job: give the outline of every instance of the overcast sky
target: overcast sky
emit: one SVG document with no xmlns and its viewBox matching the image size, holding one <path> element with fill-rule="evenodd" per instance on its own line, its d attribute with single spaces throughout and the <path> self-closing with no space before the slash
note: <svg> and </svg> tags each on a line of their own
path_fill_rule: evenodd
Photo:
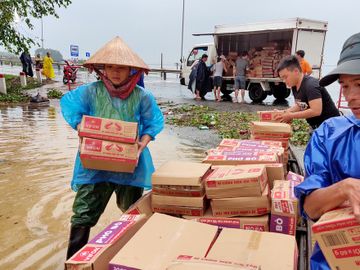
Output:
<svg viewBox="0 0 360 270">
<path fill-rule="evenodd" d="M 105 43 L 117 35 L 121 36 L 150 66 L 159 65 L 161 51 L 164 55 L 164 62 L 169 66 L 173 66 L 180 60 L 181 42 L 181 28 L 182 0 L 126 0 L 73 0 L 72 4 L 66 9 L 59 9 L 59 19 L 51 17 L 44 18 L 44 47 L 59 50 L 65 58 L 70 57 L 69 45 L 74 44 L 79 46 L 81 58 L 85 58 L 85 52 L 93 53 Z M 193 37 L 191 33 L 212 32 L 216 24 L 239 24 L 271 20 L 299 17 L 311 19 L 328 21 L 329 23 L 325 46 L 325 65 L 331 65 L 336 64 L 341 47 L 346 38 L 355 33 L 360 31 L 360 0 L 352 0 L 333 1 L 325 0 L 303 0 L 299 1 L 281 0 L 246 0 L 185 0 L 185 10 L 184 55 L 187 55 L 193 44 L 211 41 L 211 37 Z M 36 30 L 26 32 L 33 37 L 41 37 L 40 22 L 35 22 Z M 20 31 L 24 32 L 23 27 L 19 27 Z"/>
</svg>

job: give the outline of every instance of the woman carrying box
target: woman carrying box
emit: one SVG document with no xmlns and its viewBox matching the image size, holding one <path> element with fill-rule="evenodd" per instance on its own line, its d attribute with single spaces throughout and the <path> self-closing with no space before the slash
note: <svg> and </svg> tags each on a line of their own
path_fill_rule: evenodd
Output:
<svg viewBox="0 0 360 270">
<path fill-rule="evenodd" d="M 63 96 L 60 103 L 63 116 L 72 128 L 77 129 L 84 115 L 115 119 L 138 123 L 139 150 L 137 167 L 133 173 L 126 173 L 87 169 L 82 166 L 78 153 L 76 158 L 71 186 L 73 190 L 77 192 L 74 200 L 69 243 L 67 254 L 67 260 L 87 243 L 91 227 L 95 226 L 104 210 L 113 192 L 116 193 L 118 207 L 124 211 L 138 199 L 142 196 L 143 188 L 151 188 L 151 176 L 154 171 L 153 162 L 147 144 L 163 129 L 164 123 L 163 116 L 152 94 L 137 84 L 143 73 L 149 71 L 148 67 L 139 56 L 130 49 L 120 38 L 116 37 L 95 53 L 90 59 L 85 62 L 84 66 L 96 72 L 101 80 L 79 87 Z"/>
</svg>

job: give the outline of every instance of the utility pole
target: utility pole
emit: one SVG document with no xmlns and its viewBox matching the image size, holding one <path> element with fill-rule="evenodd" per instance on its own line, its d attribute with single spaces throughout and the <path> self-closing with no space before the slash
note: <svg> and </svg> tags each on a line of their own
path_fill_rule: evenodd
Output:
<svg viewBox="0 0 360 270">
<path fill-rule="evenodd" d="M 184 30 L 184 22 L 185 6 L 185 0 L 182 0 L 182 25 L 181 40 L 181 51 L 180 60 L 181 58 L 180 62 L 182 63 L 183 59 L 183 46 Z"/>
<path fill-rule="evenodd" d="M 41 17 L 41 38 L 42 48 L 44 48 L 44 38 L 43 23 L 43 17 Z"/>
</svg>

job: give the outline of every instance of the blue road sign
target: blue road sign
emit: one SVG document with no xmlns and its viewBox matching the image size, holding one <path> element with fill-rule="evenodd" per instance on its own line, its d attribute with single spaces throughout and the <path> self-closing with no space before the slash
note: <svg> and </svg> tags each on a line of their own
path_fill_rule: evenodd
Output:
<svg viewBox="0 0 360 270">
<path fill-rule="evenodd" d="M 86 52 L 85 55 L 86 53 L 86 57 L 90 57 L 90 52 Z"/>
<path fill-rule="evenodd" d="M 77 45 L 70 45 L 70 51 L 71 57 L 78 57 L 79 55 L 79 46 Z"/>
</svg>

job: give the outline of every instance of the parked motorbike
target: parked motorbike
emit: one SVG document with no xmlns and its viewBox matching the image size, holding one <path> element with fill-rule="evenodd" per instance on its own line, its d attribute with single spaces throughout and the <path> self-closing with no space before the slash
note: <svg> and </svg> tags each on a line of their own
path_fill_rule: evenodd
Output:
<svg viewBox="0 0 360 270">
<path fill-rule="evenodd" d="M 77 78 L 77 72 L 78 70 L 81 66 L 73 64 L 66 60 L 64 60 L 65 64 L 63 70 L 63 82 L 64 84 L 68 84 L 71 80 L 71 83 L 75 83 L 75 82 Z"/>
</svg>

